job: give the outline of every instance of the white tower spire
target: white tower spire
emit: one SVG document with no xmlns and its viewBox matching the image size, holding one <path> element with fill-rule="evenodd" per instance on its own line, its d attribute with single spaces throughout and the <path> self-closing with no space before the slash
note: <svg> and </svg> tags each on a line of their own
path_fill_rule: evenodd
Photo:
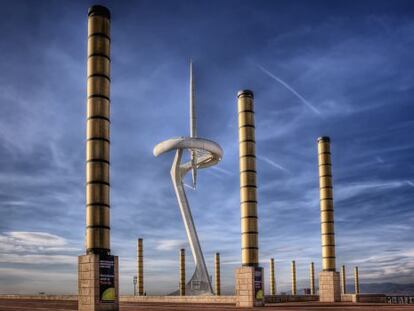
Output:
<svg viewBox="0 0 414 311">
<path fill-rule="evenodd" d="M 196 122 L 195 99 L 195 90 L 193 70 L 193 63 L 191 59 L 190 60 L 190 114 L 190 137 L 193 138 L 197 138 Z M 197 188 L 196 187 L 197 175 L 197 155 L 195 150 L 190 150 L 191 157 L 192 177 L 193 189 Z"/>
<path fill-rule="evenodd" d="M 197 137 L 196 122 L 195 99 L 195 87 L 194 82 L 193 67 L 193 63 L 191 59 L 190 61 L 190 137 L 195 138 L 193 137 Z"/>
</svg>

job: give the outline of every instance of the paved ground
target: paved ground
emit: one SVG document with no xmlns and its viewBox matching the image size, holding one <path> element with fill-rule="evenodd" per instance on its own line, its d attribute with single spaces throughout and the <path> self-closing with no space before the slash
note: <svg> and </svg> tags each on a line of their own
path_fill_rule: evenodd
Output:
<svg viewBox="0 0 414 311">
<path fill-rule="evenodd" d="M 329 305 L 317 303 L 289 303 L 268 305 L 266 308 L 243 309 L 239 309 L 229 305 L 172 304 L 146 303 L 147 304 L 124 303 L 120 305 L 122 311 L 141 311 L 145 310 L 154 311 L 175 311 L 179 310 L 190 311 L 196 310 L 205 311 L 215 310 L 232 311 L 238 310 L 287 311 L 301 311 L 303 310 L 318 311 L 342 310 L 347 311 L 395 311 L 399 310 L 406 311 L 410 310 L 414 311 L 414 305 L 389 305 L 367 304 L 360 305 L 346 304 L 339 304 Z M 77 310 L 77 303 L 66 301 L 46 301 L 14 300 L 0 300 L 0 311 L 7 311 L 39 310 L 56 311 Z"/>
</svg>

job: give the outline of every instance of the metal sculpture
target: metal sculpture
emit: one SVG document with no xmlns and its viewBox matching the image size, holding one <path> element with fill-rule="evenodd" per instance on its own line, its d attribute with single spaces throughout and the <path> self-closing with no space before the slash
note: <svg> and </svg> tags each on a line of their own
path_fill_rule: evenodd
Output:
<svg viewBox="0 0 414 311">
<path fill-rule="evenodd" d="M 195 95 L 193 71 L 192 61 L 190 64 L 190 137 L 182 137 L 169 139 L 156 145 L 153 151 L 155 157 L 170 151 L 176 151 L 176 153 L 171 170 L 171 175 L 172 181 L 179 205 L 195 264 L 195 271 L 191 279 L 186 286 L 186 295 L 208 295 L 213 294 L 210 277 L 205 262 L 196 230 L 189 204 L 184 189 L 183 179 L 188 172 L 192 171 L 192 177 L 193 189 L 196 189 L 197 169 L 206 168 L 215 165 L 221 160 L 223 153 L 222 148 L 216 143 L 207 139 L 197 137 L 196 125 L 195 102 Z M 182 164 L 183 156 L 185 150 L 189 151 L 190 160 Z"/>
</svg>

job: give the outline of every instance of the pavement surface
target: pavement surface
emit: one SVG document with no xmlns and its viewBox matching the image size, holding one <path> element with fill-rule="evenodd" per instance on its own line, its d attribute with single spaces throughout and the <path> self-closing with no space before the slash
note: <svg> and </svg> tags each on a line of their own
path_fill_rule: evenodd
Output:
<svg viewBox="0 0 414 311">
<path fill-rule="evenodd" d="M 361 304 L 357 305 L 353 304 L 323 304 L 315 302 L 310 302 L 306 303 L 290 303 L 270 304 L 263 308 L 240 309 L 230 305 L 195 304 L 143 303 L 122 303 L 120 307 L 121 311 L 131 311 L 135 310 L 140 311 L 146 310 L 153 311 L 175 311 L 179 310 L 190 311 L 196 310 L 207 311 L 217 310 L 232 311 L 238 310 L 286 311 L 300 311 L 304 310 L 317 311 L 341 310 L 348 311 L 394 311 L 401 310 L 403 311 L 414 310 L 414 305 L 399 305 L 377 304 Z M 0 300 L 0 311 L 44 310 L 64 311 L 69 310 L 77 310 L 77 302 L 73 301 L 50 301 L 28 300 Z"/>
</svg>

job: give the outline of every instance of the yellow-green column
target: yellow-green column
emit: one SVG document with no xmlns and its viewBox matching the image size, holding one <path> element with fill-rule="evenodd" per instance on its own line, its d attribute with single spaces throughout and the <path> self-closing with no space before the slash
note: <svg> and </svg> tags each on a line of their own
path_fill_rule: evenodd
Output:
<svg viewBox="0 0 414 311">
<path fill-rule="evenodd" d="M 110 177 L 109 173 L 110 157 L 110 14 L 109 10 L 101 6 L 94 6 L 89 10 L 88 19 L 88 48 L 87 71 L 87 128 L 86 151 L 86 248 L 88 254 L 109 254 L 110 250 Z"/>
<path fill-rule="evenodd" d="M 320 192 L 321 229 L 322 243 L 322 265 L 323 271 L 336 271 L 335 239 L 334 224 L 333 190 L 332 183 L 332 172 L 331 168 L 332 164 L 331 160 L 330 143 L 329 137 L 318 137 L 318 156 L 319 170 Z"/>
<path fill-rule="evenodd" d="M 243 90 L 238 93 L 238 117 L 239 139 L 240 176 L 241 223 L 242 245 L 242 266 L 258 266 L 259 261 L 258 254 L 257 197 L 256 172 L 256 154 L 255 131 L 255 125 L 253 96 L 253 92 L 248 90 Z"/>
<path fill-rule="evenodd" d="M 342 294 L 346 294 L 346 272 L 345 265 L 342 265 L 341 270 L 341 282 Z"/>
<path fill-rule="evenodd" d="M 110 42 L 111 14 L 107 8 L 99 5 L 94 5 L 88 9 L 87 68 L 86 135 L 86 203 L 86 225 L 85 242 L 86 254 L 78 257 L 78 311 L 100 310 L 113 311 L 119 310 L 119 282 L 118 257 L 111 254 L 110 247 L 110 103 Z M 104 273 L 105 287 L 100 287 L 101 280 Z"/>
<path fill-rule="evenodd" d="M 275 271 L 274 258 L 270 258 L 270 266 L 269 264 L 270 272 L 270 295 L 276 295 L 276 291 L 275 276 Z"/>
<path fill-rule="evenodd" d="M 296 266 L 295 261 L 292 261 L 291 264 L 291 287 L 292 295 L 296 295 L 297 294 L 296 279 Z"/>
<path fill-rule="evenodd" d="M 315 295 L 315 275 L 314 262 L 311 262 L 310 267 L 310 293 L 311 295 Z"/>
<path fill-rule="evenodd" d="M 340 278 L 339 274 L 336 270 L 335 239 L 334 222 L 333 190 L 332 183 L 332 168 L 330 144 L 330 137 L 318 137 L 318 157 L 319 177 L 320 199 L 321 229 L 322 263 L 322 270 L 319 275 L 319 298 L 321 302 L 337 302 L 341 300 Z"/>
<path fill-rule="evenodd" d="M 179 262 L 180 262 L 179 269 L 179 290 L 180 296 L 185 296 L 186 294 L 186 280 L 185 261 L 185 249 L 180 249 Z"/>
<path fill-rule="evenodd" d="M 138 258 L 137 267 L 137 288 L 138 286 L 137 291 L 139 296 L 143 296 L 144 294 L 144 272 L 143 253 L 143 239 L 139 237 L 137 244 L 137 260 Z"/>
<path fill-rule="evenodd" d="M 258 229 L 257 202 L 256 167 L 256 145 L 255 136 L 254 97 L 253 92 L 249 90 L 242 90 L 237 93 L 238 116 L 239 156 L 240 174 L 240 198 L 241 220 L 241 237 L 242 259 L 242 266 L 236 269 L 236 307 L 247 307 L 264 306 L 264 301 L 263 268 L 259 266 Z"/>
<path fill-rule="evenodd" d="M 355 286 L 354 284 L 355 288 L 355 294 L 360 294 L 359 277 L 359 271 L 357 265 L 354 269 L 354 278 Z"/>
<path fill-rule="evenodd" d="M 221 285 L 220 266 L 220 255 L 221 254 L 217 253 L 215 255 L 215 292 L 217 296 L 220 296 L 221 294 Z"/>
</svg>

